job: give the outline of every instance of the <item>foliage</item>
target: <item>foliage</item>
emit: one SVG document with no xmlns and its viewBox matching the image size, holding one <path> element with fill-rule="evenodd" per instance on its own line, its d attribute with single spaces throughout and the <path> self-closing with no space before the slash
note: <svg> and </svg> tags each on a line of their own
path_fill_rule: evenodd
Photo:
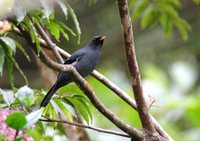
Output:
<svg viewBox="0 0 200 141">
<path fill-rule="evenodd" d="M 52 5 L 43 5 L 43 2 L 41 6 L 45 7 L 44 10 L 40 9 L 39 10 L 23 11 L 26 12 L 22 14 L 23 8 L 25 7 L 19 8 L 20 12 L 16 13 L 16 17 L 17 21 L 12 23 L 13 28 L 19 27 L 24 30 L 28 30 L 30 34 L 30 37 L 33 43 L 35 43 L 35 49 L 38 55 L 39 55 L 40 51 L 40 45 L 38 37 L 38 34 L 33 24 L 38 23 L 39 23 L 48 28 L 50 32 L 55 38 L 58 42 L 59 41 L 61 34 L 68 42 L 69 40 L 69 33 L 73 36 L 77 36 L 78 38 L 78 43 L 80 42 L 80 38 L 81 32 L 77 18 L 73 10 L 69 4 L 61 0 L 57 1 L 56 1 L 65 15 L 67 21 L 68 14 L 68 10 L 74 22 L 75 28 L 77 29 L 77 33 L 76 33 L 69 27 L 61 21 L 55 20 L 55 14 L 53 10 Z M 0 64 L 0 75 L 2 75 L 4 64 L 8 77 L 9 81 L 13 89 L 14 85 L 14 83 L 13 68 L 15 67 L 23 77 L 25 80 L 28 85 L 28 81 L 25 75 L 16 61 L 15 62 L 14 56 L 16 52 L 16 48 L 17 48 L 24 54 L 26 58 L 30 61 L 30 59 L 24 48 L 18 40 L 16 33 L 14 33 L 16 39 L 12 39 L 12 38 L 7 36 L 7 32 L 5 32 L 2 37 L 0 37 L 0 54 L 1 59 Z M 28 2 L 27 5 L 29 4 Z M 2 27 L 5 28 L 7 27 Z"/>
<path fill-rule="evenodd" d="M 39 119 L 41 118 L 41 114 L 46 117 L 58 119 L 60 111 L 61 113 L 62 111 L 69 121 L 73 121 L 74 116 L 76 112 L 80 113 L 84 120 L 89 124 L 92 122 L 92 113 L 99 115 L 96 110 L 92 111 L 92 107 L 90 102 L 74 84 L 68 85 L 60 89 L 61 96 L 55 95 L 45 109 L 33 111 L 39 104 L 46 93 L 44 90 L 32 89 L 27 86 L 22 87 L 18 89 L 15 86 L 14 75 L 14 70 L 17 69 L 28 85 L 28 82 L 26 76 L 14 58 L 17 51 L 20 51 L 28 61 L 31 61 L 26 49 L 18 38 L 21 35 L 13 29 L 18 28 L 29 32 L 30 40 L 35 44 L 34 49 L 39 57 L 41 48 L 39 39 L 39 35 L 34 25 L 39 24 L 46 28 L 58 43 L 62 37 L 67 41 L 71 41 L 71 36 L 78 38 L 77 43 L 80 43 L 81 31 L 77 16 L 71 6 L 63 0 L 57 0 L 56 2 L 65 16 L 66 23 L 57 19 L 56 12 L 51 4 L 42 3 L 43 9 L 31 9 L 30 11 L 20 12 L 15 16 L 17 20 L 11 20 L 12 29 L 5 30 L 0 38 L 0 75 L 2 76 L 4 71 L 6 72 L 13 91 L 7 91 L 0 88 L 0 93 L 1 107 L 7 110 L 10 109 L 20 108 L 17 112 L 30 113 L 25 115 L 21 113 L 15 113 L 7 116 L 7 125 L 16 129 L 22 129 L 30 127 L 35 124 L 37 126 L 30 130 L 26 129 L 32 137 L 33 136 L 36 140 L 43 138 L 49 139 L 43 134 L 46 127 Z M 179 10 L 182 6 L 180 0 L 158 0 L 154 1 L 150 0 L 130 0 L 130 7 L 132 10 L 132 19 L 135 23 L 140 18 L 140 25 L 142 29 L 151 28 L 160 24 L 164 30 L 164 35 L 169 36 L 172 32 L 174 27 L 176 27 L 184 40 L 188 40 L 188 33 L 191 29 L 190 24 L 179 15 Z M 196 98 L 188 97 L 188 100 L 184 103 L 175 100 L 169 103 L 164 110 L 172 111 L 174 107 L 179 106 L 189 113 L 186 117 L 179 117 L 178 120 L 186 120 L 199 128 L 198 120 L 195 118 L 199 116 L 199 107 L 200 107 Z M 126 111 L 124 109 L 127 105 L 117 97 L 112 96 L 112 100 L 108 99 L 106 94 L 102 99 L 106 103 L 117 113 L 119 113 L 122 118 L 137 127 L 141 127 L 137 113 L 131 110 L 131 108 Z M 145 66 L 148 74 L 144 74 L 145 77 L 151 77 L 151 81 L 155 77 L 156 84 L 159 83 L 164 82 L 164 89 L 170 89 L 169 83 L 167 78 L 163 78 L 162 70 L 160 70 L 151 65 L 151 69 Z M 91 82 L 94 87 L 96 92 L 99 93 L 103 92 L 111 96 L 113 93 L 97 82 L 92 79 Z M 49 123 L 46 125 L 56 128 L 61 132 L 63 127 L 59 124 L 53 123 Z M 174 120 L 173 123 L 165 125 L 169 131 L 174 128 L 173 124 L 177 121 Z M 97 117 L 98 121 L 106 127 L 109 126 L 101 122 L 102 116 Z M 86 0 L 90 5 L 96 3 L 96 0 Z M 67 22 L 70 18 L 73 22 L 73 27 Z M 16 126 L 12 120 L 20 120 L 16 123 L 22 123 Z M 199 4 L 200 0 L 192 0 L 197 4 Z M 116 102 L 119 103 L 120 107 L 115 107 Z M 160 115 L 166 117 L 162 112 Z M 0 14 L 5 14 L 5 12 L 0 12 Z M 12 130 L 12 135 L 16 130 Z M 5 136 L 0 134 L 0 138 Z M 132 112 L 132 116 L 130 116 L 130 111 Z M 121 85 L 122 80 L 118 83 Z M 10 6 L 14 6 L 12 2 Z M 122 85 L 126 85 L 124 81 Z M 121 76 L 121 73 L 116 75 Z M 161 96 L 164 97 L 165 93 Z"/>
<path fill-rule="evenodd" d="M 8 110 L 10 109 L 1 109 L 0 112 L 0 137 L 1 140 L 12 141 L 14 140 L 16 134 L 16 130 L 14 129 L 22 129 L 26 122 L 24 114 L 23 114 L 16 109 Z M 16 140 L 20 138 L 25 140 L 30 141 L 34 139 L 25 132 L 23 131 L 18 131 L 18 138 Z M 9 124 L 11 127 L 10 127 L 6 124 Z M 12 126 L 14 128 L 11 128 Z M 12 121 L 14 120 L 15 122 Z"/>
<path fill-rule="evenodd" d="M 24 7 L 21 7 L 21 11 L 16 15 L 17 23 L 14 19 L 10 21 L 12 21 L 12 29 L 10 29 L 6 30 L 1 34 L 4 35 L 0 37 L 0 73 L 2 76 L 3 68 L 5 67 L 10 83 L 13 89 L 14 93 L 9 91 L 5 91 L 1 89 L 1 99 L 5 100 L 0 106 L 13 108 L 20 107 L 26 111 L 29 111 L 29 114 L 25 116 L 21 113 L 15 113 L 8 116 L 6 122 L 8 125 L 18 130 L 20 129 L 29 127 L 38 122 L 41 117 L 42 111 L 44 116 L 48 116 L 51 118 L 59 118 L 59 114 L 61 111 L 67 116 L 70 121 L 74 121 L 72 116 L 76 110 L 81 113 L 84 119 L 89 123 L 91 119 L 91 114 L 88 106 L 90 105 L 89 101 L 83 95 L 75 93 L 70 91 L 73 95 L 69 96 L 63 96 L 62 101 L 59 96 L 55 96 L 49 105 L 45 108 L 41 110 L 32 112 L 31 108 L 39 100 L 40 102 L 44 95 L 44 91 L 34 90 L 26 86 L 22 87 L 17 90 L 14 86 L 15 86 L 13 73 L 14 67 L 19 71 L 26 81 L 26 85 L 28 83 L 27 79 L 25 75 L 15 60 L 14 57 L 17 49 L 23 53 L 26 58 L 30 61 L 30 59 L 25 49 L 21 44 L 22 43 L 18 40 L 18 34 L 13 29 L 18 28 L 24 30 L 28 30 L 31 42 L 35 44 L 34 50 L 36 51 L 38 56 L 40 53 L 40 45 L 37 32 L 34 24 L 40 24 L 48 29 L 49 29 L 51 35 L 54 36 L 57 41 L 59 41 L 62 35 L 68 42 L 70 39 L 70 35 L 78 37 L 78 44 L 80 41 L 81 30 L 79 26 L 78 20 L 73 10 L 69 4 L 61 0 L 55 1 L 57 2 L 65 16 L 67 21 L 69 15 L 70 15 L 74 23 L 77 33 L 74 32 L 72 28 L 67 25 L 63 21 L 55 20 L 55 13 L 53 9 L 53 6 L 50 2 L 48 6 L 44 3 L 41 4 L 44 9 L 33 10 L 29 11 L 27 10 L 23 12 Z M 14 34 L 14 38 L 8 37 L 9 34 Z M 66 91 L 62 89 L 62 94 L 66 93 Z M 38 125 L 41 127 L 43 126 L 39 121 Z M 53 124 L 53 126 L 58 126 L 57 124 Z M 3 26 L 2 28 L 8 28 Z M 17 122 L 12 122 L 16 120 Z M 13 123 L 18 123 L 14 125 Z"/>
<path fill-rule="evenodd" d="M 22 108 L 26 111 L 30 111 L 30 113 L 29 114 L 25 116 L 24 114 L 20 112 L 14 113 L 8 116 L 7 115 L 6 123 L 11 127 L 18 130 L 21 129 L 25 129 L 32 126 L 37 123 L 40 118 L 42 113 L 44 117 L 45 116 L 51 118 L 57 119 L 59 118 L 59 114 L 61 111 L 65 114 L 69 121 L 73 121 L 73 116 L 75 112 L 80 112 L 80 113 L 87 122 L 89 124 L 91 121 L 92 117 L 90 109 L 90 103 L 88 99 L 84 96 L 82 95 L 80 90 L 75 92 L 74 90 L 75 85 L 71 84 L 68 86 L 66 86 L 61 89 L 63 96 L 61 99 L 59 96 L 55 96 L 47 106 L 47 107 L 42 109 L 36 110 L 32 112 L 31 111 L 30 107 L 31 107 L 35 106 L 32 104 L 37 104 L 37 101 L 42 99 L 44 95 L 43 91 L 36 90 L 32 90 L 32 89 L 26 86 L 24 86 L 15 91 L 17 92 L 15 93 L 10 93 L 10 91 L 5 91 L 1 89 L 0 94 L 1 94 L 0 98 L 3 98 L 4 102 L 4 103 L 1 104 L 1 107 L 7 107 L 7 106 L 13 109 L 22 106 Z M 36 95 L 34 101 L 32 98 L 32 94 Z M 50 124 L 55 127 L 60 126 L 57 124 Z M 66 91 L 64 90 L 67 90 L 68 95 L 65 95 Z M 11 97 L 14 99 L 12 100 L 7 97 Z M 44 126 L 42 125 L 38 123 L 40 127 Z M 72 95 L 69 94 L 71 93 Z M 9 99 L 10 101 L 7 100 Z"/>
<path fill-rule="evenodd" d="M 191 27 L 189 23 L 184 19 L 180 16 L 177 10 L 181 8 L 182 5 L 181 4 L 180 0 L 154 0 L 156 1 L 148 0 L 142 0 L 138 1 L 134 0 L 131 0 L 130 3 L 130 7 L 132 10 L 132 18 L 133 22 L 140 18 L 140 24 L 142 29 L 144 29 L 148 27 L 154 27 L 159 24 L 163 27 L 165 36 L 169 36 L 172 32 L 173 31 L 173 27 L 176 27 L 184 40 L 188 40 L 188 31 L 192 30 L 191 29 Z"/>
<path fill-rule="evenodd" d="M 27 122 L 24 114 L 19 112 L 14 112 L 16 113 L 13 113 L 7 116 L 6 121 L 7 125 L 17 130 L 23 129 L 24 125 L 25 126 Z"/>
</svg>

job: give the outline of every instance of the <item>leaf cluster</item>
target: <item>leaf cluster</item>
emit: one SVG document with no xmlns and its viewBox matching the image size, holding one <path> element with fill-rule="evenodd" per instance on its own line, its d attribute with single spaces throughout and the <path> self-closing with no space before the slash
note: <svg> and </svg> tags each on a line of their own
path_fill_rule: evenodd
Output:
<svg viewBox="0 0 200 141">
<path fill-rule="evenodd" d="M 57 20 L 55 19 L 55 15 L 54 6 L 50 4 L 42 3 L 42 9 L 39 9 L 21 12 L 23 11 L 16 13 L 16 18 L 12 18 L 12 19 L 8 21 L 11 22 L 13 30 L 7 32 L 1 35 L 0 40 L 0 75 L 2 76 L 4 66 L 5 67 L 8 78 L 12 88 L 14 87 L 14 68 L 16 68 L 23 77 L 25 80 L 26 84 L 28 84 L 28 81 L 25 74 L 24 74 L 22 70 L 16 61 L 14 57 L 17 49 L 22 52 L 28 61 L 31 61 L 25 49 L 21 43 L 19 39 L 20 33 L 16 33 L 16 29 L 20 29 L 23 31 L 28 31 L 29 33 L 30 38 L 31 42 L 35 44 L 35 45 L 34 49 L 38 56 L 39 55 L 41 46 L 40 47 L 39 35 L 34 25 L 35 24 L 40 24 L 44 27 L 49 30 L 50 34 L 59 42 L 62 35 L 68 42 L 70 39 L 70 35 L 75 36 L 78 38 L 78 43 L 80 43 L 81 30 L 80 27 L 79 23 L 74 11 L 70 5 L 66 2 L 62 0 L 56 0 L 57 4 L 60 8 L 65 16 L 66 21 L 67 21 L 69 16 L 70 16 L 74 23 L 74 25 L 76 29 L 76 33 L 74 32 L 72 28 L 62 21 Z M 13 35 L 12 38 L 8 35 Z"/>
<path fill-rule="evenodd" d="M 179 10 L 182 6 L 180 0 L 137 0 L 130 0 L 130 3 L 129 3 L 132 15 L 132 19 L 134 23 L 135 22 L 138 20 L 140 20 L 140 25 L 142 29 L 144 29 L 148 27 L 155 27 L 155 26 L 160 24 L 163 27 L 164 31 L 164 35 L 167 36 L 171 35 L 172 32 L 174 27 L 179 31 L 182 37 L 185 41 L 188 40 L 188 31 L 192 30 L 191 29 L 191 27 L 189 23 L 178 14 Z M 197 0 L 196 3 L 197 4 L 198 4 Z"/>
</svg>

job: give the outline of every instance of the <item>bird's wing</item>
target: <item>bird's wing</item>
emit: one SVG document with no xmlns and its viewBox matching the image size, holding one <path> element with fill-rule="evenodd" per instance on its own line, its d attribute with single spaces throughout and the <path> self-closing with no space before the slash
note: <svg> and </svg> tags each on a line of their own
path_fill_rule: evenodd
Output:
<svg viewBox="0 0 200 141">
<path fill-rule="evenodd" d="M 79 52 L 76 52 L 70 56 L 64 63 L 65 64 L 70 64 L 74 65 L 78 62 L 81 57 L 82 57 L 83 53 Z"/>
<path fill-rule="evenodd" d="M 79 60 L 83 55 L 82 51 L 77 51 L 71 55 L 64 63 L 65 64 L 70 64 L 74 66 Z M 60 72 L 57 78 L 59 79 L 61 75 L 63 72 Z"/>
</svg>

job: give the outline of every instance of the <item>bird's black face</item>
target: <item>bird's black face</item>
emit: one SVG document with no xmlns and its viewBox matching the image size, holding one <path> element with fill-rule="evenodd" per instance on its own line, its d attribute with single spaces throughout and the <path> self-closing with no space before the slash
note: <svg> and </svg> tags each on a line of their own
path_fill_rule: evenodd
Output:
<svg viewBox="0 0 200 141">
<path fill-rule="evenodd" d="M 97 36 L 95 37 L 94 37 L 90 43 L 90 45 L 92 45 L 97 47 L 101 47 L 103 44 L 104 39 L 106 39 L 106 36 Z"/>
</svg>

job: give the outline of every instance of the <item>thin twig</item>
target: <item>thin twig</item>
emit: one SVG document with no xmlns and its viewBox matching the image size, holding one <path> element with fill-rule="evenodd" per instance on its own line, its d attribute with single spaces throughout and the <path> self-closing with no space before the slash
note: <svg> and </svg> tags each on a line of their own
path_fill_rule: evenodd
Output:
<svg viewBox="0 0 200 141">
<path fill-rule="evenodd" d="M 85 80 L 76 70 L 72 65 L 65 65 L 57 63 L 50 59 L 45 53 L 42 48 L 41 48 L 39 56 L 42 62 L 48 66 L 48 67 L 52 68 L 52 66 L 56 70 L 61 72 L 65 72 L 65 71 L 73 74 L 74 76 L 75 81 L 83 92 L 89 98 L 91 102 L 102 114 L 119 128 L 128 134 L 133 138 L 138 139 L 144 139 L 145 135 L 144 136 L 144 132 L 133 127 L 132 127 L 123 121 L 112 112 L 103 105 L 96 96 L 94 92 Z M 27 34 L 27 31 L 20 31 L 26 36 L 24 36 L 28 41 L 31 39 L 29 34 Z M 35 43 L 31 42 L 27 42 L 32 46 L 35 46 Z"/>
<path fill-rule="evenodd" d="M 121 89 L 115 84 L 104 76 L 97 71 L 93 71 L 92 74 L 92 76 L 96 78 L 98 80 L 103 84 L 109 88 L 110 89 L 115 91 L 112 92 L 114 92 L 132 107 L 136 110 L 137 110 L 137 107 L 135 101 L 125 92 Z M 160 135 L 166 138 L 170 141 L 174 141 L 173 140 L 168 134 L 160 125 L 155 119 L 153 116 L 151 116 L 152 120 L 157 131 Z M 57 46 L 56 45 L 56 49 L 60 52 L 59 53 L 66 58 L 70 57 L 70 54 L 66 52 L 66 51 L 61 48 Z M 50 49 L 49 47 L 43 39 L 39 38 L 40 44 L 48 49 Z M 23 35 L 19 29 L 17 28 L 14 29 L 14 31 L 19 34 L 18 35 L 22 36 Z M 57 70 L 55 66 L 54 68 L 54 65 L 49 65 L 49 67 L 55 70 Z"/>
<path fill-rule="evenodd" d="M 76 70 L 72 65 L 65 65 L 59 64 L 50 59 L 49 57 L 45 55 L 43 51 L 41 49 L 40 55 L 42 62 L 46 64 L 47 66 L 52 67 L 56 67 L 56 70 L 64 72 L 66 71 L 73 74 L 76 82 L 80 88 L 84 93 L 90 100 L 93 105 L 106 117 L 113 123 L 122 130 L 128 134 L 132 137 L 137 138 L 135 139 L 140 139 L 144 138 L 144 136 L 143 132 L 137 129 L 132 127 L 126 123 L 124 122 L 112 112 L 103 105 L 96 96 L 96 95 L 89 85 L 88 84 L 88 83 Z"/>
<path fill-rule="evenodd" d="M 125 92 L 121 89 L 115 84 L 103 75 L 97 71 L 95 70 L 94 70 L 91 75 L 98 80 L 103 84 L 113 91 L 116 94 L 121 98 L 128 104 L 136 110 L 137 110 L 137 107 L 135 102 L 134 99 L 133 99 Z M 153 116 L 151 116 L 152 120 L 157 132 L 162 136 L 168 139 L 170 140 L 168 141 L 173 141 L 173 140 L 168 134 L 159 124 L 155 119 Z M 56 48 L 62 56 L 66 58 L 70 57 L 70 54 L 61 48 L 57 46 L 56 47 Z M 44 47 L 48 49 L 49 49 L 49 48 L 46 43 L 43 39 L 39 38 L 40 44 Z M 16 28 L 15 31 L 16 32 L 21 36 L 22 36 L 22 34 L 19 29 Z M 55 68 L 51 67 L 51 68 L 55 70 Z"/>
<path fill-rule="evenodd" d="M 14 137 L 14 140 L 16 140 L 19 133 L 19 129 L 18 131 L 17 129 Z"/>
<path fill-rule="evenodd" d="M 79 123 L 71 122 L 64 120 L 55 119 L 47 118 L 49 119 L 44 120 L 46 119 L 40 119 L 40 121 L 47 122 L 54 122 L 63 123 L 71 125 L 80 127 L 89 129 L 100 132 L 105 133 L 116 135 L 125 137 L 129 137 L 130 139 L 130 136 L 124 133 L 114 131 L 110 130 L 103 129 L 101 128 L 93 127 L 89 125 L 84 125 Z"/>
<path fill-rule="evenodd" d="M 128 104 L 136 110 L 137 110 L 136 102 L 124 91 L 121 89 L 115 84 L 103 75 L 97 71 L 95 69 L 91 74 L 91 75 L 103 84 L 108 88 L 111 90 L 121 98 Z M 173 140 L 168 134 L 160 125 L 153 116 L 151 116 L 152 120 L 157 132 L 161 135 L 161 136 L 166 138 L 170 140 L 168 141 L 173 141 Z M 57 46 L 56 47 L 56 48 L 60 53 L 63 57 L 67 58 L 71 56 L 70 54 L 61 48 Z M 45 47 L 49 48 L 48 47 L 46 43 L 43 39 L 39 38 L 40 43 Z M 56 68 L 51 68 L 54 69 Z"/>
</svg>

